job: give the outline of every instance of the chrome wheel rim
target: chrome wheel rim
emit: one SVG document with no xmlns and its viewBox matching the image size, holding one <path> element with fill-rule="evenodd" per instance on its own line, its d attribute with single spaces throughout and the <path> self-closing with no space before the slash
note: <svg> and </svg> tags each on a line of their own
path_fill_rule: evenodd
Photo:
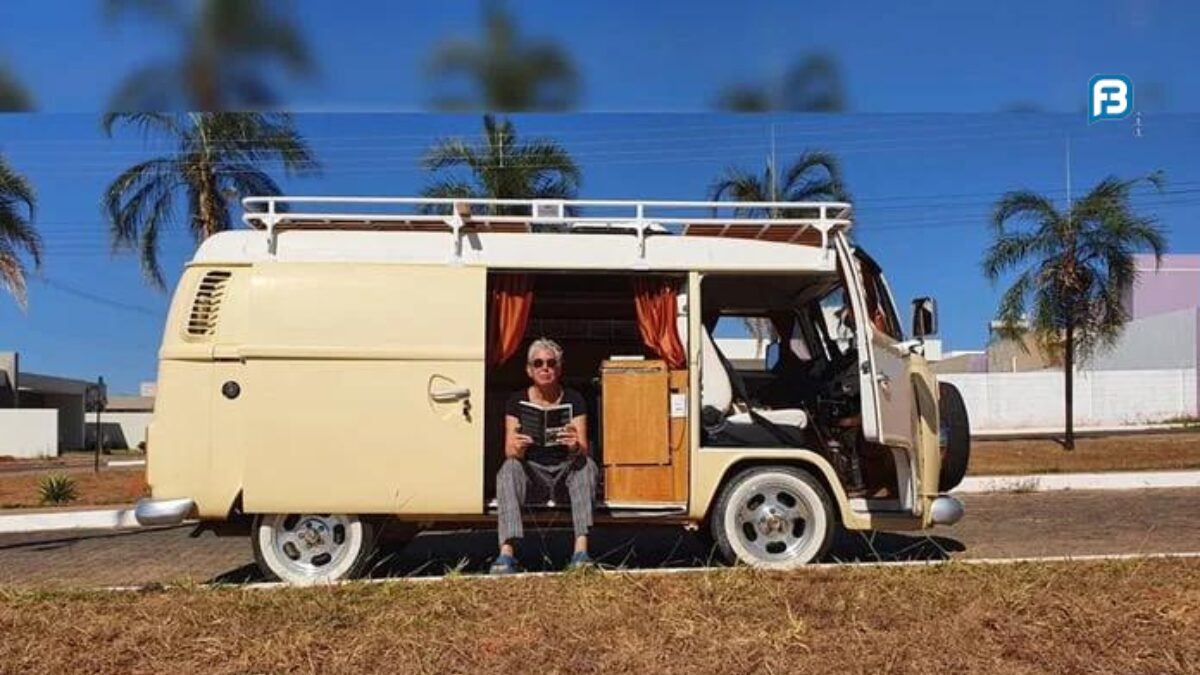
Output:
<svg viewBox="0 0 1200 675">
<path fill-rule="evenodd" d="M 814 527 L 814 514 L 806 496 L 789 481 L 771 479 L 752 482 L 740 488 L 732 510 L 732 532 L 743 550 L 755 561 L 770 564 L 787 564 L 802 556 L 813 544 L 818 528 Z"/>
<path fill-rule="evenodd" d="M 288 569 L 289 576 L 314 579 L 323 577 L 342 568 L 347 558 L 356 554 L 357 532 L 355 519 L 344 515 L 316 514 L 280 514 L 271 517 L 269 522 L 270 534 L 270 546 L 276 560 Z"/>
</svg>

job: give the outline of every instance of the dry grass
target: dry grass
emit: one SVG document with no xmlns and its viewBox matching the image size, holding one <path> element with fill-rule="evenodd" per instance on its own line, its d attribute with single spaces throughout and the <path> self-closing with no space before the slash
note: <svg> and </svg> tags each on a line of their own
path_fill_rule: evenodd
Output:
<svg viewBox="0 0 1200 675">
<path fill-rule="evenodd" d="M 1050 473 L 1192 469 L 1200 468 L 1200 433 L 1163 433 L 1159 434 L 1135 434 L 1082 438 L 1076 439 L 1076 450 L 1066 451 L 1057 441 L 1046 439 L 973 441 L 968 474 L 973 475 L 1005 475 L 1035 473 Z"/>
<path fill-rule="evenodd" d="M 670 576 L 570 575 L 502 580 L 460 578 L 434 584 L 409 583 L 268 591 L 188 588 L 134 593 L 0 592 L 0 670 L 25 673 L 252 672 L 539 672 L 558 673 L 627 672 L 703 673 L 716 672 L 842 673 L 951 672 L 1065 672 L 1188 673 L 1200 670 L 1200 561 L 1160 561 L 1132 563 L 1044 564 L 893 569 L 847 569 L 791 574 L 767 574 L 741 570 Z"/>
<path fill-rule="evenodd" d="M 147 493 L 144 470 L 102 469 L 98 475 L 90 471 L 73 470 L 65 473 L 76 481 L 79 498 L 71 506 L 131 504 Z M 36 473 L 0 474 L 0 509 L 35 507 L 40 507 L 38 485 L 40 480 L 48 474 L 65 472 L 60 469 Z"/>
</svg>

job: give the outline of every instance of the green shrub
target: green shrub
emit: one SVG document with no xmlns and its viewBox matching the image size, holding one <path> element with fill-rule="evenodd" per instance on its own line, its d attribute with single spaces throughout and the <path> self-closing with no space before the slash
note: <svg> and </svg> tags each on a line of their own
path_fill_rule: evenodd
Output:
<svg viewBox="0 0 1200 675">
<path fill-rule="evenodd" d="M 77 485 L 76 480 L 67 475 L 59 473 L 45 475 L 39 482 L 39 492 L 41 504 L 66 504 L 76 501 L 78 497 Z"/>
</svg>

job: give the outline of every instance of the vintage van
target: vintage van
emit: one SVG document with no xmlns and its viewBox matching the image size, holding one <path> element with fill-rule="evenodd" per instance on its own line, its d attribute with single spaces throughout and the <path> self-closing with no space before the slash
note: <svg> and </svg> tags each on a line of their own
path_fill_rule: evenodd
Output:
<svg viewBox="0 0 1200 675">
<path fill-rule="evenodd" d="M 904 336 L 880 269 L 850 241 L 851 207 L 843 203 L 747 203 L 304 197 L 245 198 L 245 229 L 217 234 L 201 244 L 174 292 L 160 351 L 157 408 L 148 435 L 148 478 L 152 496 L 135 507 L 141 524 L 250 520 L 255 559 L 268 575 L 301 584 L 359 574 L 372 552 L 374 533 L 385 518 L 432 526 L 494 523 L 494 477 L 502 458 L 503 404 L 508 393 L 523 385 L 525 348 L 534 338 L 549 336 L 565 346 L 563 381 L 589 398 L 594 458 L 602 469 L 596 521 L 667 523 L 708 532 L 724 558 L 762 567 L 791 568 L 822 557 L 836 529 L 918 530 L 958 521 L 964 509 L 947 491 L 960 481 L 967 465 L 968 424 L 959 392 L 936 381 L 923 357 L 924 337 L 936 331 L 935 305 L 929 298 L 915 300 L 911 336 Z M 749 326 L 766 348 L 725 355 L 713 335 L 745 334 Z M 569 517 L 552 494 L 533 497 L 541 520 Z"/>
</svg>

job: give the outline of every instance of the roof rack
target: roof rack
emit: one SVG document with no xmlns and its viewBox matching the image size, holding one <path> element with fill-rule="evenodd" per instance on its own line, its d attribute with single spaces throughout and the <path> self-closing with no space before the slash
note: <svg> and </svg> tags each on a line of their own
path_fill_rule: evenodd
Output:
<svg viewBox="0 0 1200 675">
<path fill-rule="evenodd" d="M 828 246 L 830 232 L 851 227 L 851 205 L 843 202 L 753 202 L 446 198 L 286 196 L 257 196 L 243 198 L 243 221 L 250 227 L 267 230 L 269 253 L 275 254 L 278 233 L 287 230 L 378 230 L 451 232 L 454 236 L 454 259 L 461 259 L 463 234 L 476 232 L 528 233 L 551 232 L 604 232 L 634 234 L 638 240 L 639 257 L 645 257 L 645 239 L 650 235 L 670 234 L 749 239 L 798 244 Z"/>
</svg>

